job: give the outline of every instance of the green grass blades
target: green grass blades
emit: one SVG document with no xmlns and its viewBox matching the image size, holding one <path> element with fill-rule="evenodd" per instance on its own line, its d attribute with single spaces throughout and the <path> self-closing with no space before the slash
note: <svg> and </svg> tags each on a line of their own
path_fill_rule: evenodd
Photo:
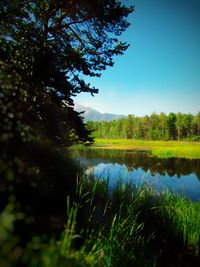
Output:
<svg viewBox="0 0 200 267">
<path fill-rule="evenodd" d="M 21 250 L 18 261 L 23 265 L 33 267 L 58 267 L 81 267 L 86 266 L 90 267 L 94 266 L 117 267 L 125 266 L 144 267 L 155 267 L 184 266 L 185 259 L 189 260 L 186 265 L 190 267 L 197 266 L 200 260 L 199 254 L 200 236 L 200 202 L 194 203 L 180 196 L 175 195 L 170 192 L 156 193 L 152 188 L 140 186 L 137 190 L 131 183 L 123 185 L 120 181 L 115 189 L 111 191 L 108 190 L 107 182 L 93 178 L 82 177 L 77 184 L 77 199 L 72 201 L 68 196 L 67 201 L 67 218 L 65 228 L 59 240 L 52 237 L 47 241 L 42 240 L 41 236 L 34 236 Z M 11 267 L 15 267 L 15 262 L 9 261 L 9 255 L 3 255 L 7 257 L 7 266 Z M 12 229 L 10 229 L 9 239 L 11 245 L 12 237 Z M 18 245 L 15 243 L 12 249 L 16 249 Z"/>
</svg>

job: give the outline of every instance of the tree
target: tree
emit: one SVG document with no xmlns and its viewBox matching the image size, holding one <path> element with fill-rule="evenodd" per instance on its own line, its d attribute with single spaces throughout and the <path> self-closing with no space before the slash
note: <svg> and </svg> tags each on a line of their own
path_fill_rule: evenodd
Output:
<svg viewBox="0 0 200 267">
<path fill-rule="evenodd" d="M 149 119 L 150 124 L 149 131 L 149 135 L 150 139 L 157 140 L 161 139 L 160 138 L 159 127 L 159 117 L 156 113 L 152 113 Z"/>
<path fill-rule="evenodd" d="M 176 125 L 178 137 L 178 142 L 182 136 L 183 132 L 184 125 L 183 122 L 183 114 L 179 112 L 176 116 Z"/>
<path fill-rule="evenodd" d="M 134 115 L 131 115 L 129 114 L 126 120 L 126 138 L 129 139 L 133 138 L 134 131 L 133 127 L 133 123 Z"/>
<path fill-rule="evenodd" d="M 32 217 L 31 211 L 37 212 L 38 207 L 42 210 L 49 211 L 49 207 L 55 207 L 55 213 L 63 206 L 57 199 L 64 198 L 72 186 L 74 191 L 78 168 L 74 167 L 71 162 L 66 160 L 68 152 L 62 148 L 76 142 L 92 142 L 90 131 L 86 129 L 80 114 L 74 110 L 72 97 L 82 92 L 94 94 L 99 91 L 85 82 L 85 77 L 99 77 L 102 71 L 113 64 L 113 56 L 122 55 L 129 45 L 120 41 L 119 36 L 129 25 L 126 18 L 133 9 L 123 6 L 118 0 L 39 0 L 1 0 L 0 5 L 0 173 L 1 177 L 0 186 L 4 191 L 6 199 L 11 193 L 16 195 L 16 201 L 20 201 L 23 211 L 29 211 Z M 56 185 L 60 187 L 59 195 L 55 196 L 54 189 Z M 1 207 L 7 202 L 3 199 Z M 35 190 L 31 185 L 36 185 Z"/>
<path fill-rule="evenodd" d="M 193 122 L 197 127 L 197 135 L 200 135 L 200 112 L 198 112 L 194 117 Z"/>
<path fill-rule="evenodd" d="M 150 124 L 150 117 L 148 115 L 144 115 L 146 116 L 140 118 L 139 123 L 139 128 L 140 136 L 139 138 L 143 137 L 141 138 L 143 139 L 151 139 L 150 132 L 151 129 Z"/>
<path fill-rule="evenodd" d="M 177 135 L 176 128 L 176 114 L 175 114 L 172 112 L 170 112 L 168 116 L 167 124 L 167 128 L 170 141 L 171 140 L 175 140 Z"/>
<path fill-rule="evenodd" d="M 68 146 L 75 142 L 92 142 L 89 129 L 87 130 L 80 114 L 74 110 L 72 97 L 82 92 L 96 93 L 99 91 L 83 81 L 86 76 L 100 76 L 102 71 L 113 64 L 113 56 L 122 54 L 128 47 L 127 43 L 120 42 L 119 37 L 128 26 L 127 17 L 133 8 L 126 7 L 116 0 L 95 1 L 89 0 L 57 0 L 14 0 L 6 1 L 2 0 L 0 4 L 0 111 L 0 160 L 1 166 L 7 166 L 5 162 L 9 162 L 8 167 L 17 162 L 16 156 L 23 162 L 30 160 L 30 166 L 33 158 L 31 152 L 33 143 L 39 151 L 43 145 L 55 148 Z M 23 163 L 16 168 L 21 170 Z"/>
<path fill-rule="evenodd" d="M 167 117 L 165 113 L 161 112 L 159 116 L 160 125 L 161 131 L 161 139 L 165 140 L 167 139 L 167 135 L 166 131 L 167 127 Z"/>
<path fill-rule="evenodd" d="M 126 130 L 125 119 L 123 118 L 121 118 L 117 120 L 116 123 L 117 123 L 116 128 L 117 135 L 116 137 L 120 139 L 122 139 L 126 138 Z"/>
<path fill-rule="evenodd" d="M 126 19 L 128 14 L 134 9 L 123 6 L 120 1 L 112 0 L 100 1 L 84 0 L 62 1 L 44 0 L 40 1 L 30 0 L 12 0 L 10 1 L 2 1 L 0 10 L 1 24 L 0 28 L 1 36 L 1 56 L 0 61 L 2 69 L 1 76 L 10 77 L 11 82 L 8 103 L 3 102 L 4 106 L 9 106 L 16 98 L 16 106 L 13 106 L 13 111 L 17 110 L 21 111 L 20 121 L 24 128 L 29 129 L 41 138 L 47 138 L 58 144 L 68 145 L 72 137 L 83 142 L 92 140 L 88 137 L 89 132 L 85 129 L 84 124 L 78 112 L 74 111 L 72 97 L 81 92 L 98 93 L 97 89 L 92 87 L 84 81 L 84 76 L 100 76 L 102 71 L 109 66 L 113 66 L 113 56 L 122 55 L 129 45 L 120 41 L 118 37 L 129 25 Z M 15 128 L 16 133 L 9 137 L 10 141 L 17 136 L 21 136 L 21 130 Z M 10 82 L 4 79 L 4 84 L 9 84 Z M 2 94 L 7 94 L 5 86 Z"/>
<path fill-rule="evenodd" d="M 192 124 L 193 118 L 192 114 L 183 114 L 183 136 L 184 138 L 189 137 L 193 136 L 192 135 Z"/>
</svg>

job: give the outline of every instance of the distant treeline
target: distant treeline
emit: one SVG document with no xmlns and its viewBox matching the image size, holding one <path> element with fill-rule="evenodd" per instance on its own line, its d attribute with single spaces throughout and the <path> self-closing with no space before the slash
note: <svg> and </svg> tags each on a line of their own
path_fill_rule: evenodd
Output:
<svg viewBox="0 0 200 267">
<path fill-rule="evenodd" d="M 138 117 L 133 115 L 128 115 L 128 117 L 115 120 L 109 122 L 105 121 L 100 122 L 90 121 L 87 124 L 89 129 L 94 129 L 93 136 L 96 138 L 127 139 L 134 139 L 157 140 L 181 140 L 185 139 L 197 141 L 200 141 L 200 111 L 197 115 L 178 113 L 176 114 L 171 112 L 167 115 L 163 112 L 159 114 L 154 113 L 149 116 Z"/>
</svg>

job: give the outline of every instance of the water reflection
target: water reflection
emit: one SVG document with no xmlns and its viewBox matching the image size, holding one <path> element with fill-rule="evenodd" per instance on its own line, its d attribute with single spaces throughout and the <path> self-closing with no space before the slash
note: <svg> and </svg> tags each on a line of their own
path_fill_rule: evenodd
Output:
<svg viewBox="0 0 200 267">
<path fill-rule="evenodd" d="M 96 177 L 104 179 L 109 179 L 109 188 L 111 189 L 115 187 L 119 180 L 123 183 L 129 182 L 130 181 L 136 185 L 147 184 L 153 186 L 154 189 L 159 191 L 164 190 L 167 188 L 174 192 L 182 194 L 194 201 L 200 201 L 200 160 L 195 159 L 193 160 L 181 158 L 176 158 L 162 159 L 155 157 L 150 153 L 143 151 L 132 151 L 110 150 L 90 150 L 80 151 L 79 154 L 80 162 L 87 167 L 86 173 L 88 174 L 93 173 Z"/>
</svg>

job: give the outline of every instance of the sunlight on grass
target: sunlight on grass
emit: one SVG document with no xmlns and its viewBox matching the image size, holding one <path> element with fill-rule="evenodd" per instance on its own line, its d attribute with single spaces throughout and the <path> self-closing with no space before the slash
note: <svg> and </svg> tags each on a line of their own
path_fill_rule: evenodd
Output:
<svg viewBox="0 0 200 267">
<path fill-rule="evenodd" d="M 200 143 L 196 142 L 190 142 L 168 141 L 153 141 L 135 140 L 131 139 L 127 140 L 119 139 L 95 139 L 95 142 L 92 148 L 116 149 L 129 150 L 129 149 L 136 150 L 148 150 L 152 151 L 152 154 L 159 157 L 163 158 L 174 157 L 182 157 L 187 158 L 200 159 Z"/>
</svg>

